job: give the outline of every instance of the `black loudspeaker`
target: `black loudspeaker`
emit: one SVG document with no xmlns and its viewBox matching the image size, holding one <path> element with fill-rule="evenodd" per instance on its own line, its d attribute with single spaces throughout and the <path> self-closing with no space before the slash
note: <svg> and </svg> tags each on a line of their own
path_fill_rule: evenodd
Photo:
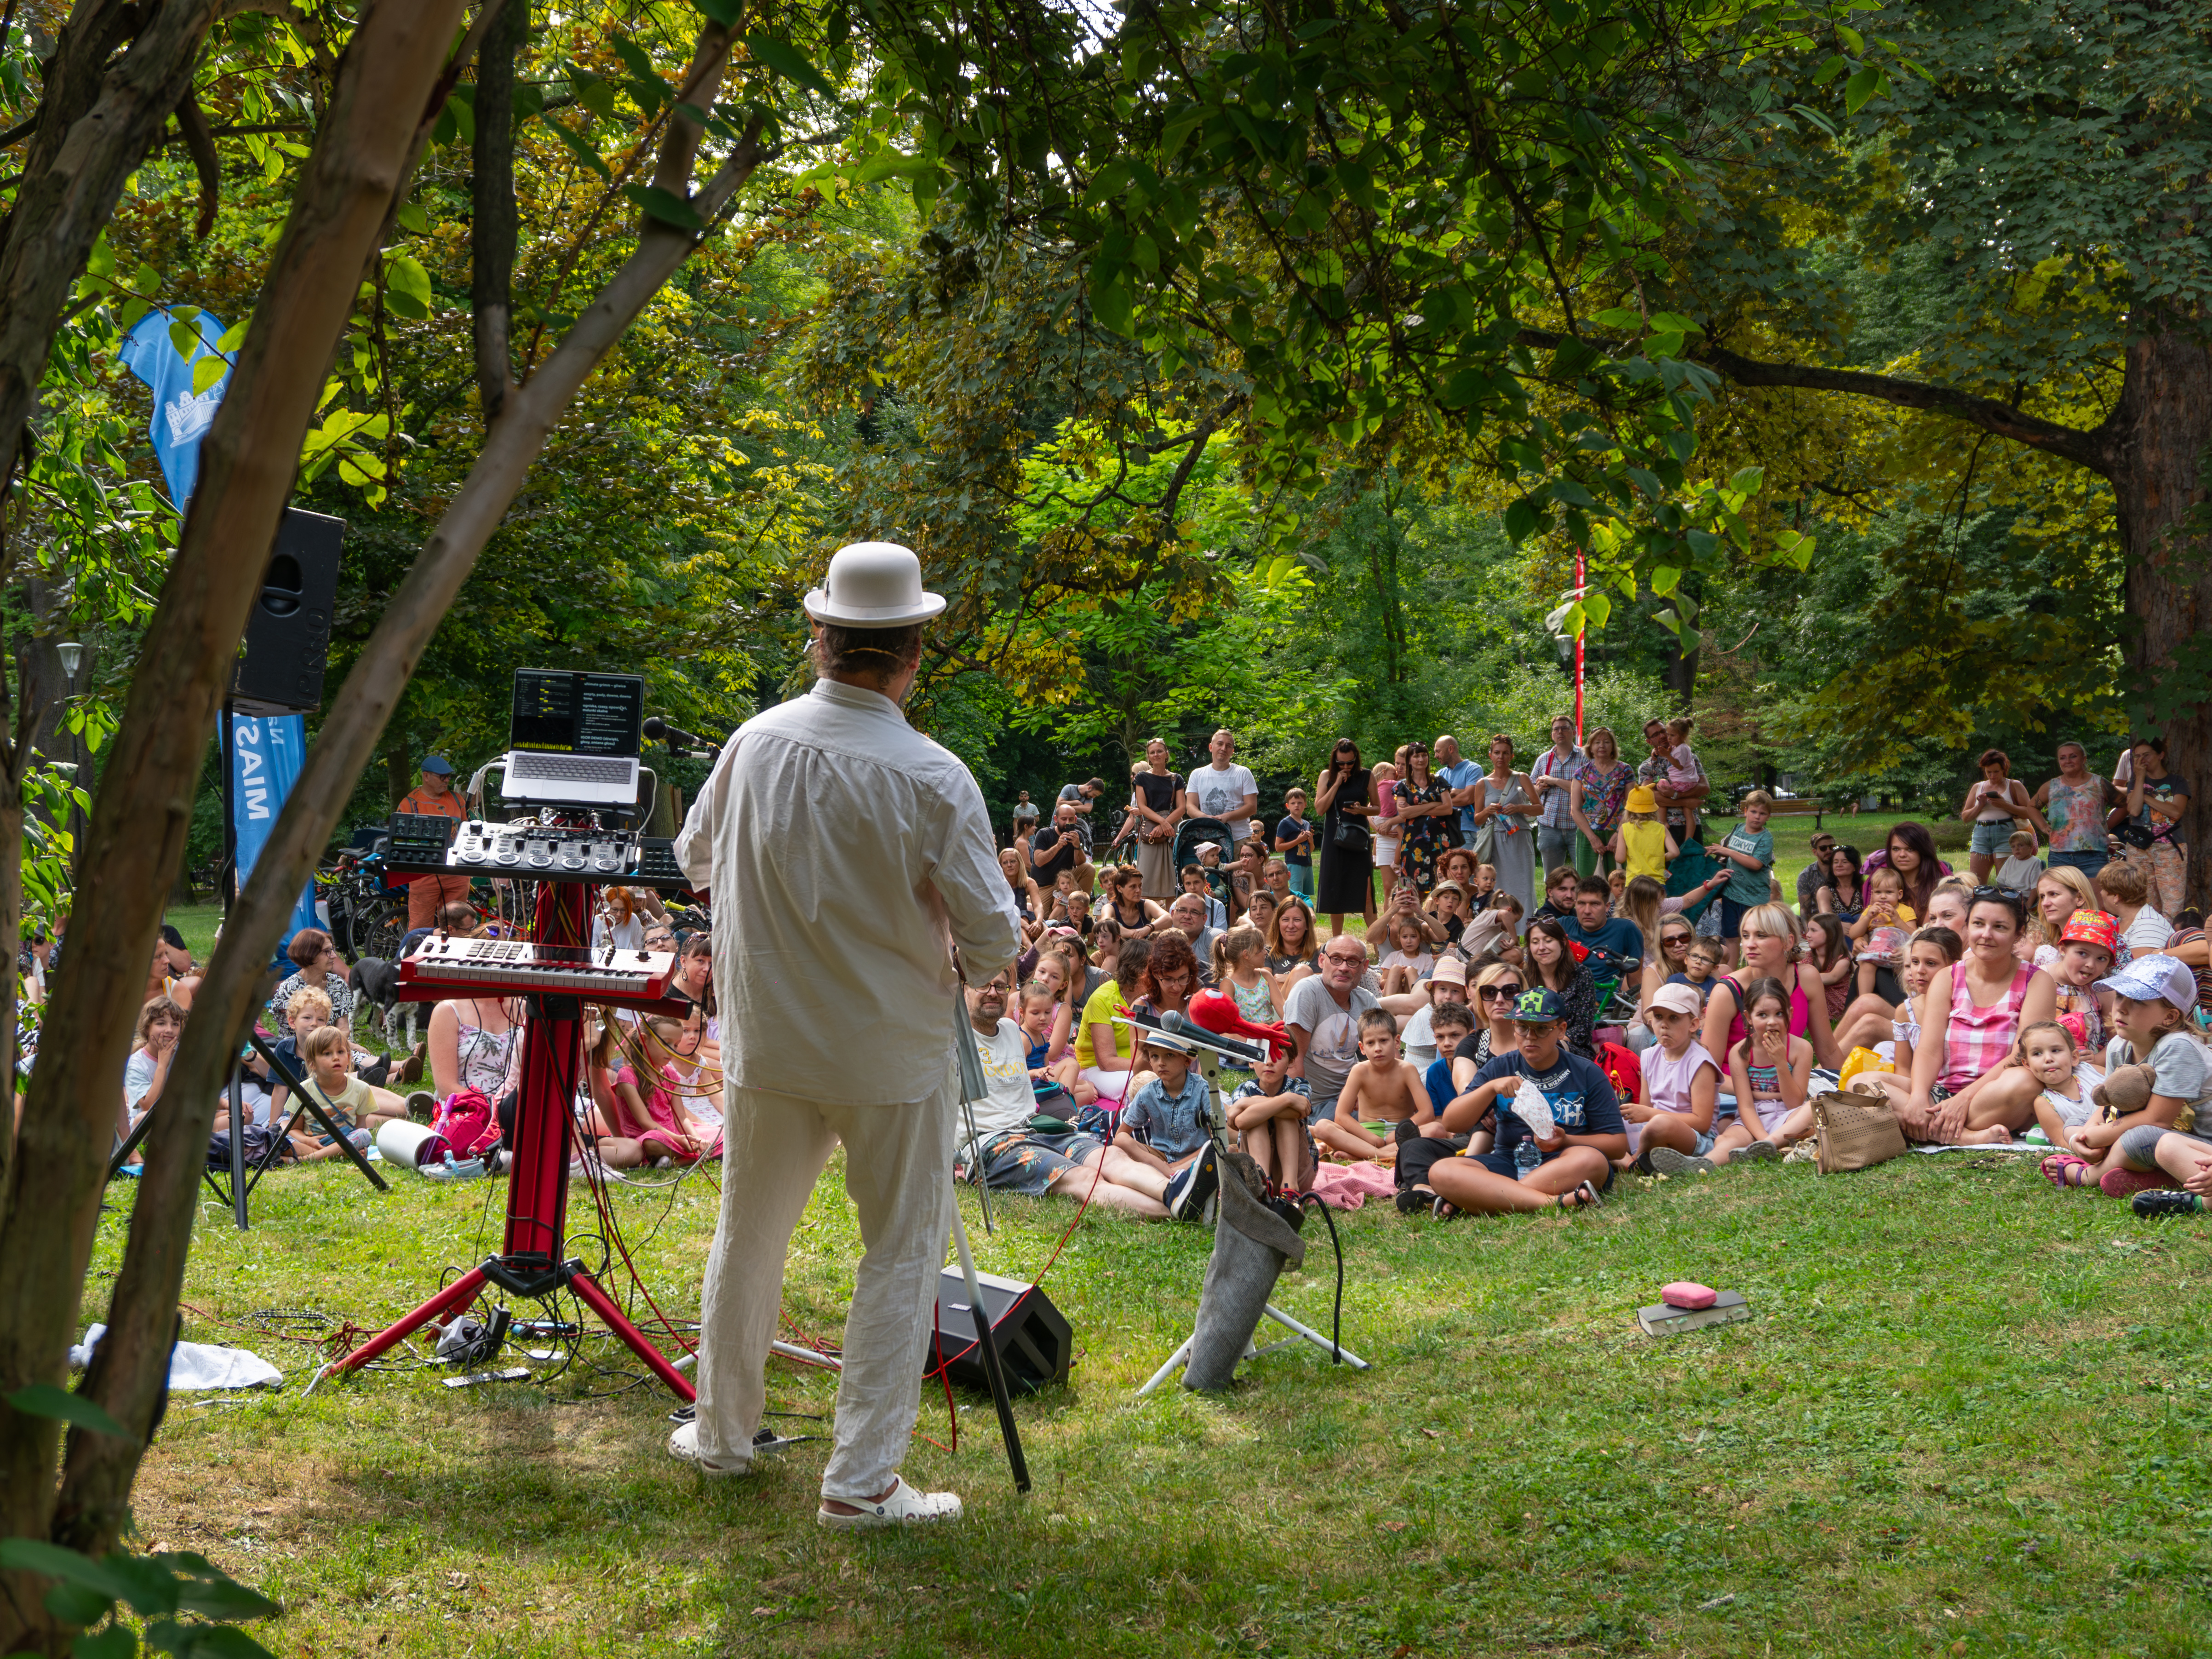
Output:
<svg viewBox="0 0 2212 1659">
<path fill-rule="evenodd" d="M 242 651 L 234 671 L 233 697 L 238 712 L 262 714 L 317 710 L 321 703 L 344 524 L 339 518 L 287 508 L 280 524 L 261 590 L 250 613 Z"/>
<path fill-rule="evenodd" d="M 979 1272 L 977 1279 L 1010 1389 L 1035 1389 L 1068 1379 L 1072 1358 L 1072 1328 L 1042 1291 L 1024 1282 Z M 931 1374 L 950 1359 L 949 1376 L 954 1383 L 981 1389 L 988 1387 L 963 1274 L 957 1265 L 943 1270 L 935 1311 L 933 1336 L 925 1370 Z"/>
</svg>

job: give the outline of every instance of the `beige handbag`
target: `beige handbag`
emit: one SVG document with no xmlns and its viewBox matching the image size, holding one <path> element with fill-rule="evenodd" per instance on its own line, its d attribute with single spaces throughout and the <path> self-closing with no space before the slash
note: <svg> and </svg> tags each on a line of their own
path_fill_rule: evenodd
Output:
<svg viewBox="0 0 2212 1659">
<path fill-rule="evenodd" d="M 1886 1097 L 1848 1091 L 1827 1091 L 1815 1097 L 1812 1103 L 1816 1125 L 1818 1170 L 1821 1175 L 1861 1170 L 1905 1153 L 1907 1144 L 1893 1109 Z"/>
</svg>

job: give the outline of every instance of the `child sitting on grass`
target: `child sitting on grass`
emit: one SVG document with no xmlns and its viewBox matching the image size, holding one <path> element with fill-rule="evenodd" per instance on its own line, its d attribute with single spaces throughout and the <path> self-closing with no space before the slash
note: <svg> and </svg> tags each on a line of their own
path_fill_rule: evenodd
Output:
<svg viewBox="0 0 2212 1659">
<path fill-rule="evenodd" d="M 343 1030 L 333 1024 L 318 1027 L 302 1042 L 301 1054 L 306 1067 L 303 1080 L 307 1090 L 357 1149 L 366 1150 L 385 1122 L 407 1119 L 407 1106 L 398 1096 L 374 1087 L 353 1074 L 350 1042 Z M 315 1125 L 316 1133 L 295 1135 L 293 1143 L 302 1162 L 338 1156 L 341 1148 Z"/>
<path fill-rule="evenodd" d="M 1883 865 L 1867 878 L 1868 902 L 1858 921 L 1847 926 L 1848 935 L 1858 945 L 1856 991 L 1861 996 L 1874 994 L 1878 971 L 1897 968 L 1917 919 L 1913 907 L 1905 902 L 1904 875 L 1892 866 Z"/>
<path fill-rule="evenodd" d="M 1721 1075 L 1719 1066 L 1698 1039 L 1704 1000 L 1694 987 L 1669 982 L 1656 991 L 1648 1013 L 1656 1042 L 1641 1054 L 1639 1100 L 1620 1105 L 1627 1127 L 1628 1151 L 1615 1165 L 1662 1175 L 1711 1172 L 1716 1166 L 1711 1156 L 1719 1135 L 1714 1121 Z"/>
<path fill-rule="evenodd" d="M 1032 979 L 1020 994 L 1018 1024 L 1027 1044 L 1026 1064 L 1040 1110 L 1061 1106 L 1071 1122 L 1080 1108 L 1097 1100 L 1097 1091 L 1080 1078 L 1080 1068 L 1071 1048 L 1056 1064 L 1049 1060 L 1054 1022 L 1063 1005 L 1050 986 Z"/>
<path fill-rule="evenodd" d="M 1832 914 L 1817 912 L 1805 920 L 1805 952 L 1818 971 L 1826 994 L 1826 1016 L 1832 1023 L 1843 1015 L 1851 1001 L 1855 969 L 1845 925 Z"/>
<path fill-rule="evenodd" d="M 1391 937 L 1395 948 L 1380 962 L 1382 994 L 1389 995 L 1407 992 L 1433 971 L 1435 957 L 1419 921 L 1402 916 L 1392 924 Z"/>
<path fill-rule="evenodd" d="M 1435 1004 L 1431 1010 L 1431 1028 L 1436 1040 L 1438 1058 L 1424 1073 L 1424 1085 L 1432 1116 L 1440 1119 L 1446 1106 L 1472 1088 L 1480 1063 L 1474 1056 L 1474 1011 L 1464 1001 Z M 1492 1130 L 1483 1127 L 1465 1137 L 1469 1149 L 1478 1152 L 1488 1150 L 1494 1138 Z M 1407 1131 L 1401 1129 L 1395 1133 L 1403 1138 Z"/>
<path fill-rule="evenodd" d="M 1709 996 L 1724 959 L 1724 949 L 1717 939 L 1696 938 L 1686 950 L 1683 973 L 1670 977 L 1668 982 L 1686 984 L 1697 991 L 1701 1000 Z"/>
<path fill-rule="evenodd" d="M 1478 863 L 1474 868 L 1471 884 L 1468 890 L 1468 897 L 1471 909 L 1478 913 L 1489 908 L 1497 896 L 1497 869 L 1493 864 Z"/>
<path fill-rule="evenodd" d="M 2056 963 L 2047 968 L 2057 984 L 2055 1018 L 2072 1033 L 2078 1048 L 2087 1054 L 2101 1054 L 2106 1042 L 2102 1008 L 2095 988 L 2098 981 L 2112 972 L 2118 943 L 2118 929 L 2112 917 L 2100 910 L 2075 911 L 2061 931 Z"/>
<path fill-rule="evenodd" d="M 1809 1041 L 1790 1034 L 1790 994 L 1779 980 L 1765 975 L 1751 981 L 1743 993 L 1747 1036 L 1730 1048 L 1729 1058 L 1732 1090 L 1738 1104 L 1737 1121 L 1719 1133 L 1713 1146 L 1713 1163 L 1769 1160 L 1778 1158 L 1780 1149 L 1813 1132 L 1812 1113 L 1805 1104 L 1814 1052 Z"/>
<path fill-rule="evenodd" d="M 1206 1202 L 1213 1196 L 1218 1178 L 1208 1121 L 1209 1086 L 1194 1063 L 1194 1048 L 1183 1039 L 1171 1034 L 1139 1027 L 1139 1061 L 1152 1075 L 1123 1107 L 1112 1146 L 1170 1178 L 1163 1200 L 1175 1218 L 1201 1219 Z"/>
<path fill-rule="evenodd" d="M 2158 1153 L 2162 1139 L 2177 1133 L 2189 1140 L 2202 1140 L 2197 1131 L 2199 1110 L 2212 1109 L 2212 1065 L 2204 1045 L 2185 1025 L 2197 1002 L 2194 975 L 2187 966 L 2170 956 L 2153 954 L 2136 959 L 2095 988 L 2114 994 L 2113 1036 L 2106 1048 L 2104 1081 L 2092 1091 L 2092 1103 L 2100 1109 L 2093 1121 L 2069 1133 L 2075 1152 L 2055 1153 L 2044 1160 L 2044 1172 L 2055 1186 L 2075 1187 L 2094 1181 L 2107 1195 L 2120 1197 L 2172 1184 Z"/>
<path fill-rule="evenodd" d="M 1224 1106 L 1228 1127 L 1240 1135 L 1242 1148 L 1279 1190 L 1310 1191 L 1316 1168 L 1316 1152 L 1305 1125 L 1311 1104 L 1310 1090 L 1303 1079 L 1287 1077 L 1288 1056 L 1270 1042 L 1266 1059 L 1257 1065 L 1253 1076 L 1239 1085 Z"/>
<path fill-rule="evenodd" d="M 2039 1021 L 2023 1027 L 2015 1047 L 2014 1062 L 2033 1074 L 2040 1089 L 2033 1105 L 2037 1121 L 2046 1139 L 2061 1151 L 2075 1152 L 2071 1133 L 2087 1124 L 2097 1109 L 2089 1096 L 2104 1079 L 2096 1066 L 2082 1059 L 2071 1030 L 2061 1021 Z"/>
<path fill-rule="evenodd" d="M 1395 1016 L 1379 1008 L 1370 1008 L 1359 1018 L 1358 1036 L 1362 1059 L 1354 1064 L 1339 1096 L 1335 1115 L 1313 1125 L 1314 1140 L 1325 1151 L 1348 1159 L 1393 1164 L 1396 1156 L 1395 1137 L 1389 1133 L 1401 1122 L 1426 1123 L 1434 1118 L 1419 1069 L 1401 1056 Z"/>
</svg>

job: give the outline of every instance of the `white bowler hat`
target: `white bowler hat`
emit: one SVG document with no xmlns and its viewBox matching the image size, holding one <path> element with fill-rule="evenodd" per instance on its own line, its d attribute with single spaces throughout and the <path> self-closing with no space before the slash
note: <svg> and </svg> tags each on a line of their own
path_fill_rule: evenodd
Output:
<svg viewBox="0 0 2212 1659">
<path fill-rule="evenodd" d="M 807 614 L 817 622 L 863 629 L 898 627 L 933 618 L 945 608 L 945 598 L 923 590 L 918 557 L 909 548 L 889 542 L 860 542 L 840 549 L 831 558 L 823 587 L 810 591 L 803 604 Z"/>
</svg>

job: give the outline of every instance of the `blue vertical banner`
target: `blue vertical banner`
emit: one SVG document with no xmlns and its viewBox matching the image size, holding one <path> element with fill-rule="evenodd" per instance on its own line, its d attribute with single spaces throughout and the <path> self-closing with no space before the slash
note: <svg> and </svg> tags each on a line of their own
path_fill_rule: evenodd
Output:
<svg viewBox="0 0 2212 1659">
<path fill-rule="evenodd" d="M 303 714 L 233 715 L 231 744 L 238 884 L 243 887 L 303 766 L 306 747 Z M 299 898 L 279 950 L 280 953 L 301 928 L 319 927 L 312 876 Z"/>
</svg>

